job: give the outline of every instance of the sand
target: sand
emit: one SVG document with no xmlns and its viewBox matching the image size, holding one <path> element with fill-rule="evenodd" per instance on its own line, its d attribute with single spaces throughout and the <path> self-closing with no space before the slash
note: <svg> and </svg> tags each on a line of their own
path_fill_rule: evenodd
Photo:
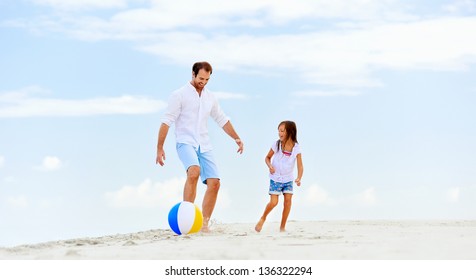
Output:
<svg viewBox="0 0 476 280">
<path fill-rule="evenodd" d="M 215 221 L 211 228 L 212 232 L 178 236 L 168 229 L 158 229 L 141 232 L 97 237 L 89 237 L 18 246 L 0 249 L 0 260 L 476 260 L 476 221 L 288 221 L 287 232 L 279 233 L 279 224 L 275 222 L 267 222 L 260 233 L 254 232 L 254 224 L 239 223 L 231 224 L 222 224 Z"/>
</svg>

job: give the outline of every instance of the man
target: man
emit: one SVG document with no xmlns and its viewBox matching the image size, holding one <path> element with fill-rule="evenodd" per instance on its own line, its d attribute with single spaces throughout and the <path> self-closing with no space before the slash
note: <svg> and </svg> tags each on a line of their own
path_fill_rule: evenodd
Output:
<svg viewBox="0 0 476 280">
<path fill-rule="evenodd" d="M 168 107 L 163 117 L 158 136 L 156 164 L 164 165 L 165 155 L 163 147 L 170 125 L 175 124 L 176 147 L 178 155 L 184 166 L 187 176 L 183 193 L 183 201 L 195 202 L 197 183 L 200 175 L 202 181 L 207 187 L 202 204 L 203 221 L 202 232 L 209 232 L 208 224 L 215 206 L 220 184 L 220 180 L 217 167 L 212 153 L 212 149 L 209 137 L 207 124 L 209 116 L 237 143 L 240 155 L 243 151 L 243 144 L 228 118 L 221 109 L 215 96 L 209 91 L 205 87 L 209 80 L 212 73 L 212 66 L 207 62 L 196 62 L 192 68 L 192 80 L 184 86 L 172 93 Z"/>
</svg>

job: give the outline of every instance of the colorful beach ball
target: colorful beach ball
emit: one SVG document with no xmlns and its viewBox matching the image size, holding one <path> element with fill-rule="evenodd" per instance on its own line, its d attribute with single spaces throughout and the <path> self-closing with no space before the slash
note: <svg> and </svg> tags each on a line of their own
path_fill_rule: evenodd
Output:
<svg viewBox="0 0 476 280">
<path fill-rule="evenodd" d="M 201 230 L 203 222 L 203 217 L 201 212 L 197 205 L 193 203 L 185 201 L 183 201 L 173 206 L 170 211 L 168 216 L 168 220 L 170 228 L 178 235 L 195 233 Z"/>
</svg>

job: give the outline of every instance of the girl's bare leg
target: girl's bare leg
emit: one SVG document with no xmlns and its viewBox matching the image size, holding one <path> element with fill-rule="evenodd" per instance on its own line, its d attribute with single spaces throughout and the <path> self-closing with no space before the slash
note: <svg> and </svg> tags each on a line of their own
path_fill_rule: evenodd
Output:
<svg viewBox="0 0 476 280">
<path fill-rule="evenodd" d="M 291 209 L 292 201 L 292 194 L 286 194 L 285 192 L 284 197 L 284 205 L 283 209 L 281 222 L 280 229 L 281 232 L 284 232 L 285 230 L 286 223 Z"/>
<path fill-rule="evenodd" d="M 256 224 L 255 229 L 258 232 L 260 232 L 266 219 L 268 215 L 278 203 L 279 199 L 279 196 L 277 195 L 270 195 L 270 200 L 268 204 L 266 206 L 263 214 L 258 223 Z"/>
</svg>

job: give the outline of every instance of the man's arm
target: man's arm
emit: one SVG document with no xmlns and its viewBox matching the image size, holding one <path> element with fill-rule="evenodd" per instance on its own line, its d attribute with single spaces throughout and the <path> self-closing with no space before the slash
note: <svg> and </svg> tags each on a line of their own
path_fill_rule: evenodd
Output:
<svg viewBox="0 0 476 280">
<path fill-rule="evenodd" d="M 157 151 L 156 162 L 162 166 L 164 165 L 165 157 L 165 153 L 163 147 L 166 137 L 168 133 L 169 127 L 167 124 L 163 123 L 162 123 L 159 130 L 158 135 Z"/>
<path fill-rule="evenodd" d="M 230 121 L 228 121 L 223 127 L 223 129 L 230 137 L 234 139 L 239 148 L 238 148 L 237 152 L 241 154 L 243 152 L 244 148 L 243 142 L 242 141 L 239 137 L 235 130 Z"/>
</svg>

